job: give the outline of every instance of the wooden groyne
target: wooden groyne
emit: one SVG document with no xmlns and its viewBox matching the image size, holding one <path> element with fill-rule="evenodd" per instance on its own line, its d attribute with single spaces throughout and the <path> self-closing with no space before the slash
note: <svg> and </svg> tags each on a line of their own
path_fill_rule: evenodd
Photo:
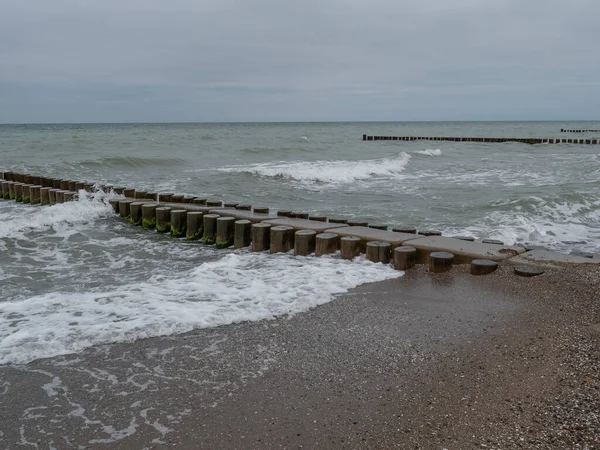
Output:
<svg viewBox="0 0 600 450">
<path fill-rule="evenodd" d="M 591 132 L 596 133 L 600 132 L 600 130 L 582 130 L 564 129 L 559 130 L 564 133 L 589 133 Z"/>
<path fill-rule="evenodd" d="M 446 272 L 455 264 L 471 264 L 471 274 L 479 275 L 493 272 L 502 261 L 527 265 L 538 262 L 600 263 L 600 255 L 567 255 L 537 248 L 505 245 L 501 241 L 485 240 L 476 243 L 473 238 L 443 236 L 439 232 L 403 226 L 391 227 L 349 218 L 329 218 L 300 211 L 281 210 L 274 212 L 267 207 L 253 207 L 247 204 L 227 203 L 198 196 L 140 190 L 126 187 L 8 172 L 3 172 L 1 179 L 1 199 L 36 205 L 51 205 L 77 200 L 81 194 L 97 192 L 108 194 L 108 201 L 120 218 L 141 229 L 170 234 L 174 238 L 182 238 L 221 248 L 247 248 L 252 251 L 266 251 L 272 253 L 292 252 L 300 256 L 314 255 L 318 257 L 340 251 L 341 258 L 350 260 L 363 253 L 369 261 L 392 265 L 399 270 L 406 270 L 416 264 L 427 264 L 432 273 Z M 519 267 L 514 273 L 524 274 L 532 272 Z"/>
<path fill-rule="evenodd" d="M 563 138 L 496 138 L 474 137 L 434 137 L 412 136 L 374 136 L 363 134 L 362 141 L 441 141 L 464 142 L 475 142 L 496 143 L 515 142 L 527 144 L 562 144 L 600 144 L 600 139 L 585 139 Z"/>
</svg>

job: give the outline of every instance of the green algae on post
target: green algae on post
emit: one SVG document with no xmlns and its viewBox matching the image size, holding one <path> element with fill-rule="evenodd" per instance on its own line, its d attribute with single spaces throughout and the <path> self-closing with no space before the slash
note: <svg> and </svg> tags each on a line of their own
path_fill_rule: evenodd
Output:
<svg viewBox="0 0 600 450">
<path fill-rule="evenodd" d="M 142 218 L 142 227 L 145 229 L 152 229 L 156 228 L 156 220 L 154 219 L 150 219 Z"/>
</svg>

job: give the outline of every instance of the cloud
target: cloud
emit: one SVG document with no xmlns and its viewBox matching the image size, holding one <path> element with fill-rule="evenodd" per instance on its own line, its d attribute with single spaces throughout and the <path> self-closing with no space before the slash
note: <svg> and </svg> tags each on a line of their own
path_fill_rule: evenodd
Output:
<svg viewBox="0 0 600 450">
<path fill-rule="evenodd" d="M 312 0 L 294 3 L 268 0 L 243 1 L 71 0 L 13 2 L 0 0 L 0 122 L 57 121 L 133 121 L 323 120 L 409 120 L 477 118 L 483 115 L 501 119 L 594 118 L 600 114 L 600 96 L 596 80 L 600 62 L 595 56 L 600 33 L 595 23 L 600 11 L 597 1 L 576 0 L 568 4 L 554 0 L 519 2 L 511 0 L 488 2 L 481 0 L 372 1 Z M 511 105 L 498 109 L 493 105 Z"/>
</svg>

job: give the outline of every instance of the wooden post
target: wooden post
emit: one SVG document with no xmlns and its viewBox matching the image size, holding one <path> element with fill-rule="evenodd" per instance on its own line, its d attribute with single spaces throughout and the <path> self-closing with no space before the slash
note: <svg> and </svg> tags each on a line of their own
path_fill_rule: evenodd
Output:
<svg viewBox="0 0 600 450">
<path fill-rule="evenodd" d="M 186 235 L 187 215 L 187 210 L 172 209 L 171 212 L 170 219 L 171 225 L 170 229 L 170 233 L 172 237 L 178 238 L 182 237 Z"/>
<path fill-rule="evenodd" d="M 366 255 L 369 260 L 373 262 L 380 262 L 385 264 L 389 264 L 389 256 L 391 248 L 391 244 L 387 242 L 373 241 L 367 243 Z"/>
<path fill-rule="evenodd" d="M 124 219 L 129 219 L 130 217 L 130 206 L 134 201 L 130 199 L 119 200 L 119 209 L 120 217 Z"/>
<path fill-rule="evenodd" d="M 162 192 L 158 194 L 158 201 L 161 202 L 168 203 L 172 201 L 172 198 L 174 194 L 169 192 Z"/>
<path fill-rule="evenodd" d="M 170 217 L 171 207 L 158 207 L 155 209 L 156 221 L 156 230 L 160 233 L 164 233 L 169 232 L 171 227 L 170 221 Z"/>
<path fill-rule="evenodd" d="M 236 220 L 234 226 L 234 248 L 245 248 L 251 245 L 251 235 L 252 223 L 248 220 Z"/>
<path fill-rule="evenodd" d="M 203 234 L 203 217 L 204 213 L 199 211 L 191 211 L 187 213 L 187 223 L 186 238 L 189 240 L 196 240 L 201 238 Z"/>
<path fill-rule="evenodd" d="M 360 255 L 360 238 L 353 236 L 347 236 L 340 239 L 340 252 L 343 259 L 351 260 Z"/>
<path fill-rule="evenodd" d="M 218 217 L 217 220 L 216 243 L 216 248 L 221 249 L 228 248 L 234 244 L 235 232 L 235 223 L 236 219 L 233 217 Z"/>
<path fill-rule="evenodd" d="M 323 222 L 327 222 L 327 217 L 322 215 L 311 215 L 310 217 L 309 215 L 309 220 Z"/>
<path fill-rule="evenodd" d="M 429 256 L 429 268 L 430 272 L 435 273 L 440 273 L 449 271 L 451 269 L 454 257 L 453 253 L 443 252 L 432 252 Z"/>
<path fill-rule="evenodd" d="M 203 217 L 203 236 L 202 240 L 203 244 L 208 245 L 214 245 L 216 238 L 217 224 L 217 220 L 220 216 L 217 214 L 205 214 Z"/>
<path fill-rule="evenodd" d="M 142 207 L 144 203 L 142 202 L 132 202 L 130 205 L 130 222 L 134 225 L 141 225 L 142 223 Z"/>
<path fill-rule="evenodd" d="M 355 226 L 368 227 L 368 222 L 364 221 L 357 220 L 353 219 L 349 219 L 347 223 L 349 226 L 353 227 Z"/>
<path fill-rule="evenodd" d="M 471 262 L 471 266 L 470 270 L 472 275 L 482 275 L 489 274 L 495 271 L 498 267 L 498 263 L 493 261 L 482 259 L 476 259 Z"/>
<path fill-rule="evenodd" d="M 16 202 L 22 202 L 23 183 L 19 182 L 17 183 L 15 183 L 14 186 L 15 198 Z"/>
<path fill-rule="evenodd" d="M 23 184 L 22 189 L 22 200 L 20 200 L 24 203 L 30 203 L 30 185 L 28 184 Z"/>
<path fill-rule="evenodd" d="M 334 233 L 326 233 L 317 234 L 316 237 L 315 256 L 321 256 L 327 254 L 335 253 L 338 249 L 339 236 Z"/>
<path fill-rule="evenodd" d="M 284 226 L 276 226 L 270 228 L 270 253 L 287 252 L 292 249 L 294 236 L 293 229 L 292 227 Z"/>
<path fill-rule="evenodd" d="M 411 246 L 399 246 L 394 249 L 394 268 L 397 270 L 405 270 L 410 268 L 414 266 L 416 262 L 417 256 L 417 252 L 415 248 Z"/>
<path fill-rule="evenodd" d="M 259 214 L 269 214 L 270 210 L 268 207 L 254 207 L 253 212 Z"/>
<path fill-rule="evenodd" d="M 252 225 L 251 233 L 252 237 L 252 251 L 265 251 L 270 250 L 270 234 L 271 224 L 263 223 L 257 223 Z"/>
<path fill-rule="evenodd" d="M 129 188 L 127 188 L 123 190 L 123 195 L 128 198 L 135 198 L 135 189 Z"/>
<path fill-rule="evenodd" d="M 158 206 L 156 203 L 144 203 L 141 208 L 142 212 L 142 227 L 145 229 L 156 229 L 156 210 Z"/>
<path fill-rule="evenodd" d="M 295 232 L 294 237 L 295 241 L 294 246 L 294 255 L 305 256 L 315 252 L 316 240 L 316 232 L 312 230 L 300 230 Z"/>
<path fill-rule="evenodd" d="M 56 203 L 56 193 L 60 190 L 58 189 L 53 188 L 48 191 L 49 195 L 49 204 L 51 205 L 55 205 Z"/>
<path fill-rule="evenodd" d="M 114 213 L 119 214 L 119 199 L 113 198 L 115 199 L 109 199 L 108 201 L 112 208 L 114 212 Z"/>
</svg>

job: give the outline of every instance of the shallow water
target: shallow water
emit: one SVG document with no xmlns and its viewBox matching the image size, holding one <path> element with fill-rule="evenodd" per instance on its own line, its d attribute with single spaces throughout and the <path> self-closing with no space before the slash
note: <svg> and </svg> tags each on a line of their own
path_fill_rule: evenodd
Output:
<svg viewBox="0 0 600 450">
<path fill-rule="evenodd" d="M 212 198 L 328 215 L 361 218 L 374 222 L 439 230 L 447 234 L 500 239 L 509 244 L 530 242 L 566 252 L 573 250 L 600 251 L 600 146 L 567 144 L 542 145 L 413 141 L 361 142 L 362 134 L 391 135 L 522 137 L 598 137 L 560 133 L 559 129 L 599 129 L 599 123 L 521 123 L 204 124 L 106 125 L 0 125 L 0 169 L 124 185 L 134 188 L 207 195 Z M 222 251 L 130 227 L 114 217 L 102 194 L 81 201 L 42 208 L 0 201 L 0 279 L 3 302 L 0 307 L 0 363 L 23 363 L 39 357 L 74 352 L 91 345 L 180 332 L 245 320 L 255 320 L 306 310 L 360 284 L 401 275 L 396 271 L 364 261 L 348 263 L 335 258 L 296 258 L 290 255 L 271 257 L 240 251 Z"/>
</svg>

